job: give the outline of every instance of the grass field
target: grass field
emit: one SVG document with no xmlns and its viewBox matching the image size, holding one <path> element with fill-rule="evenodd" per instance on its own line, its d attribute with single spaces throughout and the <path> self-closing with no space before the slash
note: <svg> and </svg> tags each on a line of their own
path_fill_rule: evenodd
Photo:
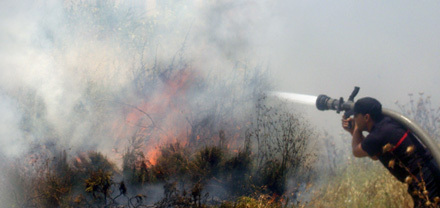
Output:
<svg viewBox="0 0 440 208">
<path fill-rule="evenodd" d="M 411 198 L 407 191 L 407 185 L 399 182 L 378 162 L 371 162 L 366 159 L 350 159 L 347 166 L 336 171 L 335 176 L 326 177 L 325 181 L 318 189 L 318 185 L 313 185 L 315 190 L 311 190 L 312 193 L 306 193 L 311 195 L 309 199 L 293 204 L 287 204 L 284 202 L 274 202 L 271 197 L 262 195 L 254 198 L 244 197 L 240 198 L 234 203 L 226 203 L 219 207 L 258 207 L 262 208 L 283 207 L 329 207 L 372 208 L 398 208 L 413 207 L 413 203 Z"/>
<path fill-rule="evenodd" d="M 310 201 L 306 204 L 304 204 L 304 207 L 360 207 L 364 208 L 369 207 L 384 207 L 391 208 L 412 207 L 412 200 L 410 196 L 407 192 L 407 185 L 400 182 L 396 179 L 378 162 L 373 162 L 365 161 L 368 159 L 352 159 L 346 168 L 339 170 L 335 177 L 329 179 L 328 183 L 324 185 L 319 189 L 315 190 Z"/>
</svg>

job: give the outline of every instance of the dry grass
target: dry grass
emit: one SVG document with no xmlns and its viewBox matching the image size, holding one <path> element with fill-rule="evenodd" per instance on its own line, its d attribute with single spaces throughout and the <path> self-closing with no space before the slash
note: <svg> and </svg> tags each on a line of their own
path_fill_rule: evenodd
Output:
<svg viewBox="0 0 440 208">
<path fill-rule="evenodd" d="M 390 208 L 398 208 L 413 207 L 413 202 L 410 196 L 407 192 L 407 185 L 402 183 L 397 180 L 378 162 L 368 162 L 363 159 L 355 159 L 350 162 L 348 167 L 339 170 L 336 176 L 329 178 L 327 182 L 319 189 L 313 191 L 309 200 L 286 206 L 284 202 L 274 202 L 271 198 L 266 195 L 254 197 L 241 197 L 235 202 L 224 203 L 219 207 L 258 207 L 262 208 L 285 207 L 325 207 L 336 207 L 365 208 L 370 207 L 379 208 L 383 207 Z"/>
<path fill-rule="evenodd" d="M 309 200 L 293 204 L 286 205 L 285 200 L 284 202 L 274 201 L 273 198 L 267 195 L 261 195 L 253 197 L 240 197 L 234 202 L 225 202 L 219 207 L 241 207 L 245 208 L 250 207 L 268 208 L 289 207 L 299 208 L 320 207 L 336 207 L 365 208 L 370 207 L 379 208 L 383 207 L 390 208 L 399 208 L 412 207 L 413 203 L 411 198 L 407 191 L 407 185 L 402 183 L 397 180 L 378 162 L 369 162 L 363 159 L 352 159 L 348 167 L 339 169 L 336 176 L 328 178 L 328 181 L 319 189 L 312 192 Z"/>
<path fill-rule="evenodd" d="M 330 179 L 328 183 L 318 190 L 314 191 L 312 197 L 308 203 L 304 203 L 299 207 L 372 207 L 377 208 L 382 207 L 393 208 L 412 207 L 413 202 L 410 196 L 407 192 L 407 185 L 400 182 L 396 179 L 378 162 L 371 163 L 366 161 L 363 159 L 356 159 L 352 162 L 350 162 L 348 167 L 343 170 L 339 170 L 340 174 Z"/>
<path fill-rule="evenodd" d="M 245 197 L 247 196 L 240 197 L 234 202 L 226 202 L 220 205 L 219 208 L 279 208 L 283 207 L 281 202 L 276 201 L 274 199 L 274 198 L 268 195 L 260 195 L 256 197 Z"/>
</svg>

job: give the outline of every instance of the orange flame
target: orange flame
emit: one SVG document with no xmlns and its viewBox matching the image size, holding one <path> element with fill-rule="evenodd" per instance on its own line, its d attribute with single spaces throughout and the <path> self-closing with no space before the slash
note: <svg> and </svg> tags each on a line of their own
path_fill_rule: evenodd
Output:
<svg viewBox="0 0 440 208">
<path fill-rule="evenodd" d="M 191 84 L 195 74 L 189 70 L 181 70 L 166 81 L 163 89 L 155 94 L 147 101 L 132 107 L 125 117 L 123 125 L 119 122 L 114 124 L 113 129 L 119 141 L 123 138 L 129 138 L 133 136 L 144 139 L 144 152 L 148 161 L 155 166 L 157 158 L 161 155 L 158 146 L 169 143 L 174 143 L 178 141 L 185 146 L 188 142 L 188 136 L 190 133 L 190 127 L 182 112 L 187 110 L 186 102 L 184 94 Z M 125 142 L 116 141 L 116 145 L 120 144 Z M 178 104 L 176 101 L 177 97 L 179 100 Z"/>
</svg>

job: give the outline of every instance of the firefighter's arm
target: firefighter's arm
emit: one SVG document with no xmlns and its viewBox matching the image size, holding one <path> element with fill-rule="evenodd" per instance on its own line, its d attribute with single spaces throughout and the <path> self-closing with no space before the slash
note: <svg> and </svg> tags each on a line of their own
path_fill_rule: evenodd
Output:
<svg viewBox="0 0 440 208">
<path fill-rule="evenodd" d="M 342 127 L 348 132 L 352 135 L 352 147 L 353 155 L 356 157 L 362 157 L 369 156 L 367 152 L 363 150 L 361 144 L 364 138 L 362 131 L 359 130 L 356 125 L 352 117 L 346 119 L 344 115 L 342 118 Z M 374 156 L 370 158 L 375 160 L 379 159 L 375 156 Z"/>
<path fill-rule="evenodd" d="M 352 134 L 352 147 L 353 155 L 356 157 L 364 157 L 369 156 L 367 152 L 363 150 L 361 144 L 364 138 L 361 131 L 355 126 Z M 372 159 L 374 159 L 373 157 Z"/>
</svg>

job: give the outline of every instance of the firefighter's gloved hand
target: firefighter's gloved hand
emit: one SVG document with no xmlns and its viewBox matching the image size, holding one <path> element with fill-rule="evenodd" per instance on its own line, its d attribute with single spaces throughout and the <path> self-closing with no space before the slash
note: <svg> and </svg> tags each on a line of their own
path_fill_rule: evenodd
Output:
<svg viewBox="0 0 440 208">
<path fill-rule="evenodd" d="M 343 129 L 347 131 L 352 134 L 353 134 L 354 126 L 355 126 L 354 119 L 352 117 L 346 118 L 343 114 L 342 119 L 342 125 Z"/>
</svg>

